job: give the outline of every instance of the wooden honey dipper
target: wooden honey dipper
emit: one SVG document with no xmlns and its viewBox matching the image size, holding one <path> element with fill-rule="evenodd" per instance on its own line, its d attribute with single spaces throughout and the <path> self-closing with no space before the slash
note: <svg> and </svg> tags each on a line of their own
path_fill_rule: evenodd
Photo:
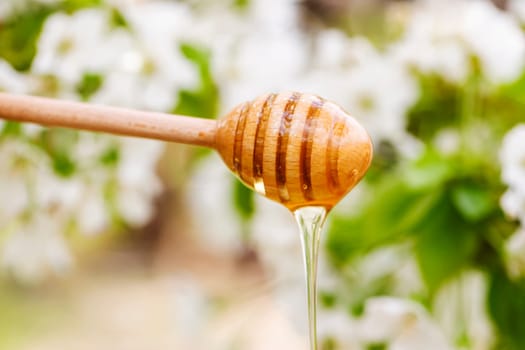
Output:
<svg viewBox="0 0 525 350">
<path fill-rule="evenodd" d="M 168 114 L 94 105 L 35 97 L 0 93 L 0 118 L 16 121 L 31 122 L 48 126 L 73 128 L 211 147 L 217 150 L 225 163 L 246 185 L 269 198 L 282 204 L 292 211 L 302 206 L 324 206 L 329 210 L 351 190 L 364 175 L 370 164 L 372 156 L 372 145 L 366 130 L 337 105 L 315 95 L 292 92 L 264 95 L 236 107 L 220 121 Z"/>
</svg>

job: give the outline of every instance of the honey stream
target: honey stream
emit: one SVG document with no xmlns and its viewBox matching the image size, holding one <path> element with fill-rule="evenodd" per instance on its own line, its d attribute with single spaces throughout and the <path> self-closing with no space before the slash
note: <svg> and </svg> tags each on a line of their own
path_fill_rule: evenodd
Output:
<svg viewBox="0 0 525 350">
<path fill-rule="evenodd" d="M 321 234 L 325 222 L 327 211 L 325 207 L 317 206 L 309 206 L 296 209 L 293 213 L 298 224 L 300 232 L 303 255 L 305 271 L 307 294 L 308 317 L 310 348 L 312 350 L 317 350 L 317 274 L 318 256 Z"/>
</svg>

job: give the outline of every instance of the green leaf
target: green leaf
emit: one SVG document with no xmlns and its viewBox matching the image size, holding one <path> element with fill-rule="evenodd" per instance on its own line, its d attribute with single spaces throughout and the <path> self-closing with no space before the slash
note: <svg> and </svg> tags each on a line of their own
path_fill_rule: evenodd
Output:
<svg viewBox="0 0 525 350">
<path fill-rule="evenodd" d="M 399 154 L 397 149 L 392 142 L 385 140 L 381 140 L 376 144 L 374 146 L 374 154 L 371 165 L 366 175 L 366 180 L 370 182 L 375 182 L 379 180 L 383 174 L 393 171 L 400 159 Z"/>
<path fill-rule="evenodd" d="M 63 0 L 60 4 L 60 8 L 65 11 L 69 13 L 71 13 L 84 8 L 95 7 L 102 5 L 103 1 L 104 0 Z"/>
<path fill-rule="evenodd" d="M 78 136 L 78 132 L 73 130 L 65 129 L 56 128 L 52 129 L 46 129 L 41 133 L 40 138 L 37 143 L 37 146 L 41 147 L 50 157 L 52 161 L 54 171 L 60 176 L 67 177 L 74 175 L 76 168 L 76 164 L 70 153 L 70 151 L 77 140 Z"/>
<path fill-rule="evenodd" d="M 193 90 L 185 89 L 179 90 L 178 102 L 172 113 L 208 118 L 213 118 L 217 116 L 219 105 L 219 96 L 218 89 L 212 77 L 210 65 L 210 51 L 185 43 L 180 46 L 181 53 L 191 62 L 196 66 L 199 72 L 200 80 L 200 86 Z"/>
<path fill-rule="evenodd" d="M 519 100 L 523 101 L 525 97 L 525 72 L 523 72 L 519 78 L 512 82 L 508 84 L 502 85 L 499 90 L 500 93 L 507 96 L 515 98 Z"/>
<path fill-rule="evenodd" d="M 388 243 L 392 243 L 401 239 L 412 232 L 427 216 L 428 212 L 434 207 L 434 203 L 439 199 L 439 192 L 431 191 L 418 191 L 410 188 L 403 181 L 392 176 L 384 178 L 382 182 L 376 183 L 372 193 L 373 199 L 368 203 L 364 203 L 360 215 L 349 217 L 334 213 L 328 233 L 327 246 L 334 263 L 338 265 L 344 264 L 356 256 Z"/>
<path fill-rule="evenodd" d="M 407 184 L 414 189 L 423 190 L 438 186 L 450 179 L 454 174 L 453 164 L 447 159 L 445 159 L 437 153 L 432 151 L 426 151 L 421 157 L 421 158 L 406 166 L 402 175 Z"/>
<path fill-rule="evenodd" d="M 80 82 L 77 84 L 76 89 L 77 93 L 81 96 L 82 100 L 86 101 L 99 90 L 103 83 L 104 79 L 102 75 L 94 73 L 84 73 Z"/>
<path fill-rule="evenodd" d="M 336 306 L 337 298 L 336 294 L 333 292 L 319 291 L 318 296 L 319 294 L 319 303 L 323 308 L 328 309 L 332 309 Z"/>
<path fill-rule="evenodd" d="M 234 178 L 233 194 L 233 198 L 234 206 L 241 219 L 245 222 L 249 221 L 253 216 L 255 212 L 254 192 L 237 179 Z"/>
<path fill-rule="evenodd" d="M 337 350 L 338 348 L 337 341 L 331 337 L 328 337 L 321 340 L 322 342 L 320 346 L 320 350 Z"/>
<path fill-rule="evenodd" d="M 36 54 L 37 41 L 44 22 L 47 17 L 52 11 L 44 7 L 32 7 L 30 10 L 14 16 L 6 22 L 0 23 L 0 58 L 2 58 L 12 65 L 17 71 L 28 71 Z"/>
<path fill-rule="evenodd" d="M 18 136 L 22 134 L 22 126 L 19 122 L 9 121 L 5 121 L 5 122 L 2 129 L 1 135 L 4 136 Z"/>
<path fill-rule="evenodd" d="M 117 146 L 109 148 L 105 153 L 104 152 L 100 158 L 101 163 L 106 166 L 110 167 L 115 166 L 118 164 L 120 157 L 120 152 L 119 148 Z"/>
<path fill-rule="evenodd" d="M 73 161 L 67 154 L 59 152 L 53 155 L 52 162 L 53 160 L 53 168 L 55 172 L 59 175 L 63 177 L 69 177 L 73 175 L 76 169 L 75 163 Z"/>
<path fill-rule="evenodd" d="M 488 292 L 488 310 L 495 325 L 499 332 L 500 337 L 497 349 L 514 350 L 520 350 L 525 349 L 525 281 L 511 281 L 503 271 L 494 271 L 492 274 Z"/>
<path fill-rule="evenodd" d="M 486 101 L 484 101 L 484 119 L 489 121 L 493 132 L 501 138 L 507 131 L 518 123 L 523 122 L 523 116 L 525 113 L 525 70 L 520 77 L 515 81 L 509 84 L 504 85 L 490 95 L 486 97 Z"/>
<path fill-rule="evenodd" d="M 127 227 L 125 221 L 120 212 L 118 204 L 118 179 L 115 177 L 111 177 L 104 185 L 103 192 L 105 203 L 105 209 L 111 219 L 111 226 L 118 231 L 123 232 Z"/>
<path fill-rule="evenodd" d="M 476 251 L 478 241 L 476 236 L 464 222 L 454 207 L 447 193 L 443 193 L 440 199 L 432 209 L 428 212 L 426 217 L 420 222 L 419 227 L 415 228 L 416 232 L 416 243 L 414 248 L 417 262 L 423 279 L 431 295 L 447 280 L 456 274 L 471 261 Z"/>
<path fill-rule="evenodd" d="M 49 15 L 56 11 L 61 10 L 71 13 L 83 8 L 98 6 L 102 5 L 102 0 L 64 0 L 56 5 L 35 5 L 28 7 L 22 12 L 16 13 L 7 20 L 0 23 L 0 57 L 9 63 L 18 71 L 25 71 L 29 70 L 36 55 L 37 51 L 37 43 L 44 24 Z"/>
<path fill-rule="evenodd" d="M 209 65 L 209 57 L 210 55 L 208 51 L 204 49 L 189 43 L 181 43 L 180 48 L 181 53 L 189 60 L 195 63 L 200 67 L 205 67 Z"/>
<path fill-rule="evenodd" d="M 407 112 L 408 123 L 407 127 L 408 131 L 422 140 L 429 141 L 433 139 L 437 132 L 444 128 L 458 126 L 460 121 L 461 101 L 461 89 L 448 83 L 438 76 L 420 76 L 420 87 L 421 95 L 419 101 Z"/>
<path fill-rule="evenodd" d="M 116 28 L 129 28 L 129 25 L 124 15 L 116 8 L 112 8 L 111 11 L 111 25 Z"/>
<path fill-rule="evenodd" d="M 200 89 L 193 91 L 185 89 L 179 91 L 178 103 L 172 113 L 205 118 L 213 118 L 217 113 L 217 109 L 215 105 L 213 93 L 209 91 Z"/>
<path fill-rule="evenodd" d="M 490 188 L 473 183 L 463 183 L 453 188 L 452 193 L 452 201 L 459 213 L 467 220 L 473 222 L 477 222 L 484 218 L 494 210 L 497 202 L 490 191 Z"/>
<path fill-rule="evenodd" d="M 233 0 L 233 8 L 240 10 L 245 10 L 248 8 L 250 4 L 250 0 Z"/>
</svg>

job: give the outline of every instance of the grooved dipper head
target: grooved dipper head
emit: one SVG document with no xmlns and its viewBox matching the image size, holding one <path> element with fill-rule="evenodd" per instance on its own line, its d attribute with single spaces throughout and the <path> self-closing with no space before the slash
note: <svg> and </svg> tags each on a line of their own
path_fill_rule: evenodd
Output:
<svg viewBox="0 0 525 350">
<path fill-rule="evenodd" d="M 323 206 L 329 209 L 342 199 L 359 181 L 364 175 L 370 164 L 372 156 L 372 144 L 369 136 L 362 126 L 338 106 L 317 96 L 291 92 L 264 95 L 238 106 L 219 122 L 216 137 L 216 147 L 227 166 L 247 185 L 267 197 L 284 205 L 292 210 L 305 206 Z"/>
</svg>

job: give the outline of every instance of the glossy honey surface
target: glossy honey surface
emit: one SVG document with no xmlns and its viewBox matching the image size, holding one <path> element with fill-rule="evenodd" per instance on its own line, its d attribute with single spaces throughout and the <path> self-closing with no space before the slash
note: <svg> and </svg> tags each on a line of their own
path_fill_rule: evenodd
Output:
<svg viewBox="0 0 525 350">
<path fill-rule="evenodd" d="M 219 121 L 216 136 L 216 147 L 227 166 L 247 185 L 267 197 L 284 205 L 292 210 L 305 206 L 323 206 L 329 210 L 351 190 L 364 175 L 370 164 L 372 156 L 372 143 L 364 128 L 352 117 L 335 104 L 318 96 L 293 92 L 276 94 L 267 94 L 237 106 L 226 117 Z"/>
</svg>

